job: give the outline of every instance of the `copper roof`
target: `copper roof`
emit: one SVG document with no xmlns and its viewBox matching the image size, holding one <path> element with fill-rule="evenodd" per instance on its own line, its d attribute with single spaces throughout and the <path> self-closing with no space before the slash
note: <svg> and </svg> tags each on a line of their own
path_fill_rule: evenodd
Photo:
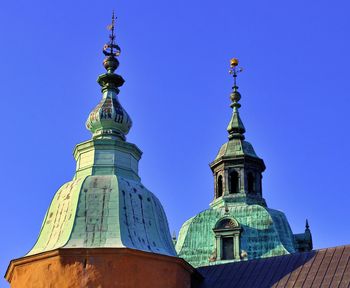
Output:
<svg viewBox="0 0 350 288">
<path fill-rule="evenodd" d="M 261 259 L 201 267 L 197 269 L 205 278 L 199 288 L 209 288 L 221 287 L 219 288 L 234 287 L 291 287 L 350 287 L 350 245 L 336 247 L 287 255 Z"/>
</svg>

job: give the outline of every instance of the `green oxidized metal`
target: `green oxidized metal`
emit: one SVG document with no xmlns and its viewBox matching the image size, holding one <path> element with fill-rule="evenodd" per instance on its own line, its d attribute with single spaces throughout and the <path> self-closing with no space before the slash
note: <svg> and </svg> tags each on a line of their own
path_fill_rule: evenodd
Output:
<svg viewBox="0 0 350 288">
<path fill-rule="evenodd" d="M 169 231 L 167 219 L 161 204 L 157 197 L 143 186 L 138 175 L 138 163 L 142 153 L 136 145 L 126 142 L 125 137 L 131 126 L 131 119 L 118 100 L 119 87 L 124 83 L 122 77 L 113 73 L 120 63 L 115 57 L 119 55 L 120 49 L 114 42 L 114 34 L 110 43 L 105 45 L 104 53 L 107 57 L 104 62 L 107 73 L 99 76 L 98 81 L 102 88 L 103 97 L 101 101 L 90 114 L 86 124 L 87 128 L 93 133 L 93 139 L 79 144 L 75 147 L 74 154 L 77 163 L 75 176 L 73 180 L 63 185 L 56 193 L 46 214 L 37 242 L 27 255 L 31 255 L 59 248 L 122 248 L 126 247 L 156 253 L 175 256 L 176 254 Z"/>
<path fill-rule="evenodd" d="M 250 143 L 244 140 L 245 129 L 237 108 L 241 106 L 238 102 L 241 98 L 235 82 L 231 96 L 233 112 L 227 129 L 229 134 L 229 141 L 223 144 L 214 160 L 210 165 L 214 178 L 214 199 L 210 204 L 210 208 L 189 219 L 183 224 L 176 242 L 176 250 L 179 256 L 186 260 L 195 267 L 281 255 L 312 249 L 312 237 L 307 223 L 305 233 L 293 234 L 289 224 L 283 212 L 268 208 L 265 200 L 262 196 L 262 174 L 265 169 L 264 161 L 258 157 Z M 227 246 L 234 251 L 229 259 L 225 257 L 224 248 L 226 237 L 232 237 L 233 246 Z M 221 229 L 216 229 L 221 223 L 232 223 Z M 235 80 L 237 71 L 234 65 L 232 72 Z"/>
<path fill-rule="evenodd" d="M 285 216 L 282 212 L 266 208 L 260 205 L 250 205 L 242 203 L 231 203 L 226 208 L 226 213 L 224 205 L 211 208 L 204 211 L 186 221 L 181 228 L 177 242 L 176 249 L 179 256 L 183 258 L 195 267 L 216 264 L 225 263 L 231 261 L 240 261 L 238 260 L 220 260 L 214 259 L 216 255 L 216 245 L 215 236 L 213 229 L 218 221 L 223 218 L 234 218 L 241 226 L 242 230 L 240 242 L 241 258 L 242 260 L 288 254 L 296 251 L 294 245 L 293 235 L 287 220 Z"/>
</svg>

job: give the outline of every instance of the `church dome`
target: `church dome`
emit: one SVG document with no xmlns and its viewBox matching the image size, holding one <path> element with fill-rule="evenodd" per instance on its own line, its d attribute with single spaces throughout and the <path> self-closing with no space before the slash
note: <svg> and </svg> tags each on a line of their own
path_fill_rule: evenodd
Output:
<svg viewBox="0 0 350 288">
<path fill-rule="evenodd" d="M 160 202 L 154 194 L 149 191 L 138 181 L 115 175 L 91 175 L 86 177 L 76 179 L 65 184 L 57 191 L 46 214 L 39 237 L 35 245 L 27 255 L 32 255 L 60 248 L 129 248 L 172 256 L 177 256 L 170 236 L 166 215 Z"/>
<path fill-rule="evenodd" d="M 195 267 L 210 265 L 211 263 L 216 264 L 227 263 L 228 260 L 221 259 L 216 251 L 217 247 L 217 240 L 220 234 L 216 235 L 217 225 L 224 219 L 233 219 L 239 231 L 236 245 L 239 245 L 237 258 L 230 261 L 236 261 L 269 257 L 279 255 L 284 255 L 295 252 L 293 233 L 285 216 L 282 212 L 257 205 L 235 204 L 229 204 L 225 209 L 216 207 L 205 210 L 185 222 L 182 226 L 176 244 L 176 250 L 179 256 L 185 259 Z M 228 230 L 235 230 L 235 227 L 227 229 L 222 229 L 224 234 L 228 235 Z"/>
</svg>

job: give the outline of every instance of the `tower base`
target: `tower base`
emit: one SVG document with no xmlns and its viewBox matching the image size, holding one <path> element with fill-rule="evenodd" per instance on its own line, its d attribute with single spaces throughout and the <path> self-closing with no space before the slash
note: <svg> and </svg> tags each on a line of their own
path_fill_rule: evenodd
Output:
<svg viewBox="0 0 350 288">
<path fill-rule="evenodd" d="M 59 249 L 35 255 L 23 257 L 11 261 L 6 273 L 5 277 L 10 284 L 12 288 L 26 287 L 27 288 L 53 288 L 57 287 L 62 288 L 89 287 L 93 288 L 130 287 L 160 287 L 164 288 L 179 287 L 194 287 L 195 282 L 200 281 L 201 277 L 199 273 L 189 264 L 184 260 L 180 258 L 151 253 L 125 248 L 69 248 L 65 249 Z"/>
</svg>

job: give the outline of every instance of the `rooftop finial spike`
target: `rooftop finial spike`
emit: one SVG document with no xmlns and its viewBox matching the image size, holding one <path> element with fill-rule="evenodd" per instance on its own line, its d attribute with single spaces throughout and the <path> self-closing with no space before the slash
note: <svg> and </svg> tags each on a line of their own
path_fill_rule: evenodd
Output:
<svg viewBox="0 0 350 288">
<path fill-rule="evenodd" d="M 113 56 L 113 49 L 114 49 L 113 45 L 115 45 L 115 36 L 114 32 L 115 28 L 115 22 L 117 18 L 116 16 L 115 18 L 115 14 L 113 9 L 112 16 L 112 18 L 111 23 L 112 24 L 108 25 L 107 29 L 111 31 L 111 34 L 109 35 L 110 41 L 109 45 L 110 44 L 111 53 Z M 118 56 L 117 54 L 116 56 Z"/>
<path fill-rule="evenodd" d="M 108 73 L 112 73 L 116 70 L 119 65 L 118 59 L 114 58 L 119 56 L 121 51 L 120 47 L 115 43 L 115 23 L 117 18 L 115 14 L 113 9 L 112 15 L 112 19 L 111 24 L 107 25 L 107 29 L 111 31 L 111 32 L 109 36 L 109 42 L 105 44 L 103 48 L 103 52 L 106 57 L 104 60 L 103 64 L 106 69 Z"/>
<path fill-rule="evenodd" d="M 309 228 L 309 225 L 308 220 L 307 218 L 306 221 L 305 227 L 308 231 Z"/>
<path fill-rule="evenodd" d="M 238 110 L 241 106 L 241 104 L 237 103 L 241 100 L 241 95 L 238 91 L 238 87 L 236 82 L 237 74 L 243 71 L 243 69 L 237 67 L 239 63 L 238 59 L 233 57 L 230 61 L 230 68 L 229 73 L 233 76 L 234 80 L 234 84 L 232 88 L 233 90 L 230 95 L 230 98 L 232 102 L 230 106 L 233 108 L 233 113 L 229 124 L 227 128 L 227 129 L 229 133 L 229 138 L 230 140 L 235 139 L 239 139 L 244 140 L 245 127 L 244 126 L 239 116 Z"/>
<path fill-rule="evenodd" d="M 107 27 L 111 32 L 109 36 L 110 41 L 103 46 L 103 52 L 106 56 L 103 61 L 103 64 L 107 72 L 99 75 L 97 81 L 101 87 L 101 91 L 103 95 L 100 102 L 90 114 L 88 119 L 86 122 L 86 126 L 92 133 L 94 139 L 112 139 L 124 141 L 132 125 L 132 121 L 128 113 L 124 110 L 119 101 L 117 96 L 119 93 L 119 88 L 123 85 L 124 81 L 123 77 L 114 72 L 118 68 L 119 64 L 117 57 L 120 53 L 120 48 L 115 42 L 115 20 L 116 18 L 113 10 L 111 24 Z"/>
<path fill-rule="evenodd" d="M 237 58 L 232 58 L 230 61 L 230 68 L 229 73 L 233 75 L 234 81 L 234 86 L 232 87 L 235 92 L 238 88 L 237 84 L 236 83 L 237 73 L 239 73 L 243 71 L 243 68 L 237 68 L 239 62 Z"/>
</svg>

